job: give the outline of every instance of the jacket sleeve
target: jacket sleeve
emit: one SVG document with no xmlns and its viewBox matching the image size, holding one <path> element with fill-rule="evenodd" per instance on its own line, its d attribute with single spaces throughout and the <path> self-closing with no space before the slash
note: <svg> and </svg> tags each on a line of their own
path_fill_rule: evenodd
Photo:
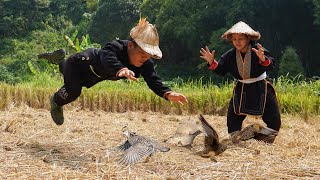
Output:
<svg viewBox="0 0 320 180">
<path fill-rule="evenodd" d="M 223 54 L 220 59 L 217 63 L 216 67 L 214 68 L 214 72 L 217 74 L 222 76 L 228 73 L 230 69 L 230 61 L 229 63 L 230 59 L 229 56 L 230 56 L 228 52 L 224 54 Z"/>
<path fill-rule="evenodd" d="M 104 48 L 100 50 L 100 57 L 101 65 L 103 70 L 101 73 L 102 76 L 112 77 L 116 77 L 118 71 L 124 68 L 126 68 L 127 67 L 123 65 L 119 58 L 120 58 L 120 54 L 119 53 L 123 47 L 120 45 L 115 44 L 117 43 L 107 43 Z"/>
<path fill-rule="evenodd" d="M 275 61 L 273 57 L 271 55 L 269 51 L 265 48 L 262 49 L 264 49 L 264 53 L 266 60 L 266 62 L 262 62 L 256 54 L 252 50 L 252 54 L 253 52 L 255 56 L 259 61 L 259 67 L 260 65 L 259 69 L 262 71 L 267 71 L 272 70 L 275 66 Z M 251 41 L 253 42 L 250 42 L 252 46 L 252 47 L 257 49 L 258 48 L 257 45 L 258 45 L 257 42 Z"/>
<path fill-rule="evenodd" d="M 146 62 L 145 63 L 142 67 L 141 75 L 142 75 L 149 88 L 156 94 L 159 96 L 164 98 L 164 94 L 167 92 L 168 92 L 172 90 L 168 87 L 164 85 L 161 79 L 157 74 L 154 68 L 154 64 L 152 60 L 151 59 Z"/>
<path fill-rule="evenodd" d="M 260 61 L 259 64 L 260 64 L 260 68 L 264 71 L 268 71 L 274 69 L 275 65 L 275 61 L 273 57 L 271 57 L 271 55 L 269 51 L 265 49 L 264 51 L 265 59 L 266 57 L 266 62 L 264 63 Z"/>
</svg>

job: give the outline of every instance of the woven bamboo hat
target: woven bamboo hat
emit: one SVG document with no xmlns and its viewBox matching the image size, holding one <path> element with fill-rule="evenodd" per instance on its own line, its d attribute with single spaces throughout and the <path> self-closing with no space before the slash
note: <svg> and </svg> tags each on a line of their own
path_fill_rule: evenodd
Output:
<svg viewBox="0 0 320 180">
<path fill-rule="evenodd" d="M 162 57 L 162 53 L 159 47 L 159 38 L 157 30 L 155 26 L 146 21 L 146 18 L 142 18 L 136 26 L 131 29 L 130 34 L 131 38 L 146 52 L 152 56 L 152 58 L 159 59 L 163 58 Z"/>
<path fill-rule="evenodd" d="M 231 35 L 235 33 L 239 33 L 248 35 L 251 39 L 252 40 L 259 40 L 261 36 L 261 35 L 258 31 L 254 31 L 250 26 L 245 23 L 241 21 L 234 25 L 221 36 L 221 38 L 226 39 L 226 40 L 231 41 Z"/>
</svg>

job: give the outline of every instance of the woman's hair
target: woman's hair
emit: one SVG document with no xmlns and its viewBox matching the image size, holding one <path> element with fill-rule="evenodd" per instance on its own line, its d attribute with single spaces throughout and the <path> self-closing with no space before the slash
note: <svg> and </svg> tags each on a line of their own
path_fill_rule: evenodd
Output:
<svg viewBox="0 0 320 180">
<path fill-rule="evenodd" d="M 242 34 L 244 35 L 251 41 L 256 41 L 257 39 L 257 37 L 255 36 L 248 35 L 246 34 Z M 231 34 L 227 35 L 226 41 L 227 40 L 228 42 L 232 42 L 232 34 Z"/>
</svg>

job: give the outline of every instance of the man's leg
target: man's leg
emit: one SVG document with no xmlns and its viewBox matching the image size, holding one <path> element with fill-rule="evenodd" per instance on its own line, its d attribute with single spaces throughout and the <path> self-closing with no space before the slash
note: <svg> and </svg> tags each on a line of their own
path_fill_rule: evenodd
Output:
<svg viewBox="0 0 320 180">
<path fill-rule="evenodd" d="M 75 100 L 79 97 L 81 93 L 82 87 L 80 76 L 81 73 L 79 69 L 79 64 L 78 64 L 72 59 L 70 58 L 64 62 L 63 72 L 64 78 L 64 85 L 52 96 L 50 100 L 51 106 L 51 115 L 54 121 L 57 125 L 62 125 L 64 121 L 63 112 L 62 106 L 71 102 Z"/>
<path fill-rule="evenodd" d="M 47 61 L 53 64 L 59 64 L 61 60 L 64 60 L 66 55 L 66 51 L 64 49 L 61 49 L 51 52 L 42 53 L 38 55 L 38 59 L 44 59 L 49 60 Z"/>
</svg>

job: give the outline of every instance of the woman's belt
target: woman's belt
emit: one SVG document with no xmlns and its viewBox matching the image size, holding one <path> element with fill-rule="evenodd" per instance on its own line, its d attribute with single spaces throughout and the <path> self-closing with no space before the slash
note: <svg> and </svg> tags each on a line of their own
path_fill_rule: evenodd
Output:
<svg viewBox="0 0 320 180">
<path fill-rule="evenodd" d="M 260 81 L 266 78 L 267 76 L 266 72 L 262 73 L 259 77 L 247 79 L 241 80 L 237 80 L 239 81 L 246 84 L 254 83 L 255 82 Z"/>
</svg>

